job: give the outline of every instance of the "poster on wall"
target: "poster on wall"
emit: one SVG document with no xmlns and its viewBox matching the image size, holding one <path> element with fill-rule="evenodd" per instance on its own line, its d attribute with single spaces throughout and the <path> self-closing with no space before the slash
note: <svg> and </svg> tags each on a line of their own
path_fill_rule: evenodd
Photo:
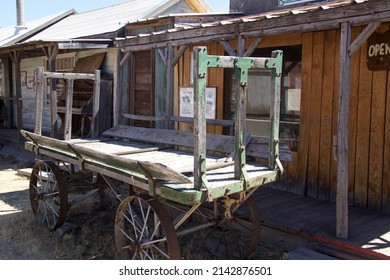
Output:
<svg viewBox="0 0 390 280">
<path fill-rule="evenodd" d="M 26 79 L 26 91 L 29 92 L 35 92 L 35 80 L 34 76 L 28 76 Z"/>
<path fill-rule="evenodd" d="M 26 71 L 22 71 L 20 72 L 21 86 L 26 86 L 27 84 L 27 73 Z"/>
<path fill-rule="evenodd" d="M 194 112 L 193 87 L 180 87 L 180 110 L 179 115 L 182 117 L 189 117 L 194 118 Z M 216 111 L 216 87 L 206 87 L 206 119 L 215 119 Z"/>
<path fill-rule="evenodd" d="M 287 90 L 286 101 L 286 111 L 295 111 L 299 112 L 300 110 L 300 109 L 301 89 L 289 89 Z"/>
</svg>

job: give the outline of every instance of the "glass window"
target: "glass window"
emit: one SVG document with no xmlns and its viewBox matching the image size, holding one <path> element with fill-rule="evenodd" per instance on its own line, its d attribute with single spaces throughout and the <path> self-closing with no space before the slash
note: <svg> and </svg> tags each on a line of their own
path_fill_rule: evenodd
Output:
<svg viewBox="0 0 390 280">
<path fill-rule="evenodd" d="M 301 46 L 291 46 L 287 47 L 279 47 L 263 49 L 259 49 L 254 53 L 253 57 L 267 57 L 271 56 L 271 52 L 276 49 L 281 49 L 284 53 L 281 92 L 281 99 L 280 108 L 281 112 L 280 119 L 280 138 L 285 140 L 289 145 L 292 150 L 297 150 L 299 133 L 300 106 L 301 84 Z M 271 74 L 270 70 L 254 69 L 249 71 L 248 82 L 247 117 L 246 125 L 248 130 L 253 136 L 268 137 L 270 129 L 269 125 L 271 98 Z M 237 83 L 234 78 L 234 71 L 230 69 L 225 72 L 225 89 L 229 89 L 227 93 L 230 104 L 225 106 L 225 118 L 234 118 L 235 94 Z"/>
</svg>

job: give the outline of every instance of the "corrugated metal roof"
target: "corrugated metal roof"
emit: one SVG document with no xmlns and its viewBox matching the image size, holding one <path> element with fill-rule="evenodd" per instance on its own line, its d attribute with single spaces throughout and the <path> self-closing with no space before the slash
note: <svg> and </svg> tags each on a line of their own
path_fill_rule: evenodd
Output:
<svg viewBox="0 0 390 280">
<path fill-rule="evenodd" d="M 131 0 L 124 3 L 111 6 L 73 15 L 50 27 L 31 38 L 27 41 L 73 39 L 87 37 L 99 34 L 114 32 L 118 30 L 128 23 L 144 18 L 155 17 L 161 12 L 178 2 L 178 0 L 155 0 L 151 1 L 139 0 Z"/>
<path fill-rule="evenodd" d="M 58 13 L 36 20 L 25 23 L 22 27 L 15 26 L 11 26 L 0 28 L 0 47 L 5 47 L 17 43 L 48 26 L 76 12 L 72 9 L 67 11 Z"/>
</svg>

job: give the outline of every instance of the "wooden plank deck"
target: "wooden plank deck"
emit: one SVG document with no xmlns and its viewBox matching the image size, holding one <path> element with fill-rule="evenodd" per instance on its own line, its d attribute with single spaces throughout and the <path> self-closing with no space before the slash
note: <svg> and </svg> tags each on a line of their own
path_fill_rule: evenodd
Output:
<svg viewBox="0 0 390 280">
<path fill-rule="evenodd" d="M 336 228 L 336 206 L 334 202 L 323 201 L 302 196 L 283 191 L 273 189 L 268 186 L 263 186 L 256 191 L 253 195 L 260 213 L 261 221 L 263 227 L 274 229 L 317 242 L 322 242 L 344 246 L 347 250 L 365 253 L 378 256 L 379 257 L 390 258 L 390 216 L 381 215 L 380 213 L 364 209 L 353 207 L 349 207 L 349 238 L 346 240 L 336 238 L 335 230 Z M 289 250 L 294 248 L 283 248 Z"/>
</svg>

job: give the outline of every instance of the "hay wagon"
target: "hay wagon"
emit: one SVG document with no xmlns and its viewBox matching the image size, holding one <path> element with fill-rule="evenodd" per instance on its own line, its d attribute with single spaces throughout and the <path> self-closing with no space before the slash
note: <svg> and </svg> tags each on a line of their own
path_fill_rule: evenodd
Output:
<svg viewBox="0 0 390 280">
<path fill-rule="evenodd" d="M 69 194 L 84 184 L 92 188 L 87 194 L 96 193 L 103 185 L 113 192 L 120 201 L 115 218 L 115 241 L 118 254 L 135 259 L 180 259 L 181 255 L 179 240 L 188 234 L 207 229 L 220 232 L 220 241 L 227 240 L 224 235 L 232 235 L 229 246 L 215 245 L 218 251 L 234 251 L 229 257 L 248 257 L 255 250 L 259 240 L 260 222 L 258 211 L 250 195 L 260 186 L 278 180 L 283 172 L 281 158 L 288 157 L 288 149 L 279 142 L 279 117 L 282 52 L 276 51 L 269 58 L 246 58 L 208 55 L 206 47 L 196 47 L 194 51 L 194 60 L 193 131 L 187 131 L 118 125 L 109 129 L 100 137 L 61 140 L 41 135 L 39 113 L 37 120 L 37 127 L 34 132 L 20 131 L 27 140 L 26 149 L 35 152 L 38 158 L 30 176 L 30 196 L 32 209 L 37 220 L 54 230 L 62 225 L 72 204 L 68 198 Z M 234 68 L 239 82 L 236 98 L 236 113 L 232 135 L 206 134 L 206 98 L 205 93 L 207 69 L 213 67 Z M 245 129 L 248 71 L 253 68 L 266 69 L 271 72 L 272 83 L 270 125 L 270 137 L 266 139 L 249 136 Z M 66 74 L 58 77 L 53 73 L 41 71 L 39 82 L 43 85 L 47 84 L 46 79 L 66 78 Z M 125 196 L 118 192 L 118 185 L 129 186 L 129 191 Z M 39 86 L 37 112 L 44 92 L 44 86 Z M 69 120 L 65 125 L 65 136 L 69 134 Z M 82 76 L 81 78 L 94 78 L 94 76 Z M 71 100 L 71 86 L 68 95 Z M 207 240 L 208 235 L 204 235 L 202 239 Z M 69 79 L 78 79 L 75 75 Z"/>
</svg>

